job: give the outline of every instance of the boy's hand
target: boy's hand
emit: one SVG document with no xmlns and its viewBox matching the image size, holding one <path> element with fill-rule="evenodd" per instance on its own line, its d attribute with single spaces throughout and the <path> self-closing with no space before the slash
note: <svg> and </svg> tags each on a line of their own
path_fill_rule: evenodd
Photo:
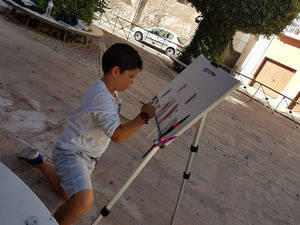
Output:
<svg viewBox="0 0 300 225">
<path fill-rule="evenodd" d="M 154 106 L 150 103 L 148 103 L 144 105 L 141 107 L 141 112 L 144 112 L 148 114 L 151 119 L 155 114 L 155 110 Z"/>
</svg>

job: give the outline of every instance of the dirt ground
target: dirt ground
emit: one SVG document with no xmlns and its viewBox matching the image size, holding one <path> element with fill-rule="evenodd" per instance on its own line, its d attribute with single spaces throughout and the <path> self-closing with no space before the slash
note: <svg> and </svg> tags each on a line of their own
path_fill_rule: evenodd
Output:
<svg viewBox="0 0 300 225">
<path fill-rule="evenodd" d="M 235 92 L 208 114 L 199 146 L 199 150 L 192 167 L 191 179 L 188 180 L 176 219 L 175 225 L 300 225 L 300 129 L 291 121 L 277 114 L 271 114 L 267 108 L 238 92 Z M 113 43 L 126 41 L 106 32 L 98 41 L 98 49 L 86 56 L 85 50 L 80 50 L 77 56 L 72 56 L 73 49 L 86 49 L 75 44 L 65 44 L 15 24 L 0 14 L 0 161 L 6 165 L 30 187 L 52 213 L 63 201 L 50 187 L 41 173 L 16 159 L 17 152 L 27 143 L 39 148 L 47 160 L 51 161 L 51 151 L 68 115 L 76 109 L 82 96 L 90 85 L 102 75 L 98 73 L 101 63 L 95 61 Z M 169 225 L 179 191 L 195 128 L 187 131 L 167 148 L 158 152 L 112 209 L 112 213 L 99 223 L 105 225 Z M 144 152 L 152 145 L 154 125 L 153 120 L 149 125 L 144 127 L 125 143 L 117 144 L 112 142 L 100 160 L 92 176 L 95 193 L 95 200 L 92 208 L 76 225 L 91 224 L 103 206 L 107 204 L 141 163 Z M 170 63 L 135 46 L 144 60 L 144 69 L 136 80 L 132 88 L 121 94 L 123 105 L 121 115 L 126 118 L 131 119 L 139 112 L 140 104 L 138 100 L 147 101 L 176 75 Z M 54 48 L 53 42 L 62 48 Z"/>
</svg>

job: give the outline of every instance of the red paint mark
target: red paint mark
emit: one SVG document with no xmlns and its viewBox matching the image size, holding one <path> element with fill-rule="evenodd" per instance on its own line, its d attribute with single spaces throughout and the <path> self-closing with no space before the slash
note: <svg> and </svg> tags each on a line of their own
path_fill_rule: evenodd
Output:
<svg viewBox="0 0 300 225">
<path fill-rule="evenodd" d="M 52 112 L 54 112 L 54 109 L 52 108 L 48 109 Z"/>
<path fill-rule="evenodd" d="M 72 71 L 72 75 L 75 75 L 74 71 L 73 73 Z"/>
<path fill-rule="evenodd" d="M 70 77 L 70 75 L 68 74 L 65 76 Z"/>
<path fill-rule="evenodd" d="M 299 194 L 298 194 L 295 195 L 298 197 L 300 196 Z"/>
<path fill-rule="evenodd" d="M 234 117 L 231 118 L 234 119 Z"/>
<path fill-rule="evenodd" d="M 130 99 L 130 96 L 127 96 L 128 99 Z"/>
<path fill-rule="evenodd" d="M 226 157 L 226 154 L 225 154 L 222 156 Z"/>
<path fill-rule="evenodd" d="M 21 50 L 21 47 L 20 46 L 16 49 Z"/>
<path fill-rule="evenodd" d="M 35 74 L 37 72 L 34 70 L 32 70 L 32 73 Z"/>
<path fill-rule="evenodd" d="M 0 87 L 2 84 L 2 82 L 0 82 Z"/>
<path fill-rule="evenodd" d="M 115 182 L 111 180 L 110 183 L 111 184 L 113 185 L 114 183 Z"/>
</svg>

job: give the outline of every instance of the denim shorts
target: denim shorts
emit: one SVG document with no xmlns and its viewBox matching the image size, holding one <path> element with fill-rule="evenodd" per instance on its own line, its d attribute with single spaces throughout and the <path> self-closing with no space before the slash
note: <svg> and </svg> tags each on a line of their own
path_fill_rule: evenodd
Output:
<svg viewBox="0 0 300 225">
<path fill-rule="evenodd" d="M 74 151 L 66 150 L 56 147 L 52 154 L 53 163 L 56 170 L 56 174 L 60 177 L 60 186 L 68 193 L 69 199 L 75 194 L 80 191 L 88 189 L 92 189 L 91 178 L 91 174 L 95 167 L 96 160 L 88 156 L 83 153 L 78 151 Z"/>
</svg>

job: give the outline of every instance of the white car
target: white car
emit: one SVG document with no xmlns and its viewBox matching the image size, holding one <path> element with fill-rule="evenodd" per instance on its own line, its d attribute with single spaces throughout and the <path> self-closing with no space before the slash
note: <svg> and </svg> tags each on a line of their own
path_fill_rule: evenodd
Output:
<svg viewBox="0 0 300 225">
<path fill-rule="evenodd" d="M 183 46 L 182 42 L 177 34 L 174 33 L 163 28 L 149 28 L 145 29 L 140 27 L 134 27 L 131 31 L 136 41 L 142 41 L 150 44 L 157 48 L 161 49 L 162 50 L 169 56 L 174 55 L 179 53 L 179 51 Z"/>
</svg>

